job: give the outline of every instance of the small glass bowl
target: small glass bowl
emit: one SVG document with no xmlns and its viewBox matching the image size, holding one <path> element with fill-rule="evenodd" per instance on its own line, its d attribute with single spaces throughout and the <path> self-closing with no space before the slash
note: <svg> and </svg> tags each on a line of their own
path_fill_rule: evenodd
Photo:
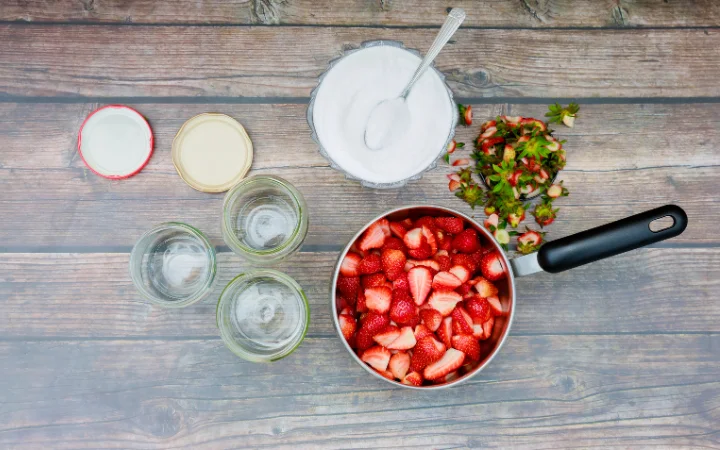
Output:
<svg viewBox="0 0 720 450">
<path fill-rule="evenodd" d="M 212 290 L 216 274 L 216 254 L 214 248 L 204 234 L 195 228 L 186 224 L 177 222 L 169 222 L 160 224 L 143 234 L 133 247 L 130 258 L 130 275 L 135 286 L 142 296 L 151 302 L 163 307 L 176 308 L 188 306 L 207 296 Z"/>
<path fill-rule="evenodd" d="M 305 337 L 310 322 L 310 311 L 308 301 L 302 289 L 294 279 L 278 271 L 270 269 L 257 269 L 239 275 L 230 282 L 220 295 L 216 310 L 217 322 L 223 342 L 235 355 L 252 362 L 270 362 L 278 360 L 290 354 L 298 347 Z"/>
<path fill-rule="evenodd" d="M 306 237 L 308 226 L 307 206 L 303 196 L 294 186 L 282 178 L 273 176 L 253 176 L 242 181 L 233 187 L 227 194 L 224 201 L 222 229 L 224 241 L 236 253 L 254 265 L 267 265 L 277 263 L 298 250 Z"/>
</svg>

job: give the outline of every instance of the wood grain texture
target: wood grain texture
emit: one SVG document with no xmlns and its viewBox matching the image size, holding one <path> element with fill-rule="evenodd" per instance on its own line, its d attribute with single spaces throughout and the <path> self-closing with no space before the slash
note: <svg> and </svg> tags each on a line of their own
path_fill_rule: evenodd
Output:
<svg viewBox="0 0 720 450">
<path fill-rule="evenodd" d="M 97 104 L 0 104 L 0 138 L 4 145 L 0 157 L 0 246 L 7 251 L 35 251 L 39 248 L 57 248 L 61 251 L 73 251 L 73 247 L 94 248 L 121 247 L 127 252 L 139 235 L 156 223 L 171 220 L 185 221 L 201 228 L 219 246 L 222 196 L 197 193 L 182 182 L 171 165 L 170 150 L 173 135 L 186 119 L 202 111 L 220 111 L 236 117 L 247 127 L 256 147 L 252 173 L 276 174 L 288 179 L 304 193 L 309 205 L 311 224 L 306 244 L 340 247 L 373 216 L 403 204 L 427 203 L 445 205 L 472 214 L 472 210 L 448 192 L 446 175 L 451 170 L 444 164 L 402 190 L 378 191 L 365 189 L 330 168 L 310 138 L 305 119 L 306 105 L 132 105 L 149 118 L 156 137 L 156 150 L 149 164 L 140 174 L 128 180 L 108 181 L 90 173 L 76 155 L 76 133 L 83 119 Z M 560 218 L 548 231 L 550 240 L 665 204 L 677 201 L 691 216 L 688 230 L 672 242 L 719 244 L 715 229 L 720 217 L 720 206 L 710 187 L 720 184 L 720 104 L 666 105 L 639 105 L 584 105 L 574 130 L 558 126 L 557 136 L 567 139 L 568 165 L 562 176 L 571 191 L 571 197 L 559 200 Z M 544 105 L 474 105 L 476 121 L 504 112 L 542 117 Z M 458 140 L 470 143 L 477 127 L 458 129 Z"/>
<path fill-rule="evenodd" d="M 250 97 L 273 96 L 307 97 L 330 60 L 340 56 L 344 49 L 356 47 L 363 41 L 383 38 L 403 41 L 410 48 L 428 48 L 436 33 L 434 29 L 319 28 L 309 27 L 171 27 L 45 26 L 11 24 L 0 27 L 0 94 L 23 96 L 167 96 Z M 435 61 L 457 95 L 468 97 L 715 97 L 720 95 L 720 81 L 715 70 L 720 62 L 720 31 L 712 29 L 606 30 L 540 30 L 467 29 L 459 31 Z"/>
<path fill-rule="evenodd" d="M 512 332 L 518 334 L 720 332 L 720 304 L 714 301 L 720 286 L 720 249 L 644 249 L 560 274 L 543 274 L 517 279 L 518 303 Z M 179 310 L 168 310 L 151 306 L 137 294 L 130 280 L 127 254 L 0 254 L 0 298 L 4 298 L 0 316 L 0 336 L 23 338 L 51 336 L 118 337 L 159 337 L 218 336 L 214 320 L 216 301 L 222 288 L 236 275 L 247 268 L 233 253 L 219 253 L 218 280 L 214 293 L 201 303 Z M 310 336 L 335 336 L 329 302 L 330 281 L 338 252 L 301 253 L 279 266 L 304 287 L 311 306 Z"/>
<path fill-rule="evenodd" d="M 0 383 L 5 398 L 1 407 L 0 446 L 16 449 L 54 448 L 195 449 L 234 448 L 517 448 L 542 449 L 615 448 L 719 448 L 720 384 L 716 371 L 720 361 L 720 334 L 706 335 L 602 336 L 513 336 L 490 366 L 467 384 L 447 390 L 420 393 L 391 386 L 373 378 L 352 361 L 336 339 L 307 339 L 292 356 L 271 365 L 245 363 L 230 353 L 219 340 L 157 341 L 57 341 L 0 343 L 0 362 L 5 371 Z"/>
<path fill-rule="evenodd" d="M 250 0 L 212 1 L 168 0 L 160 2 L 149 0 L 137 0 L 130 2 L 119 0 L 56 0 L 50 3 L 39 0 L 5 0 L 0 11 L 0 20 L 13 21 L 120 23 L 235 24 L 291 24 L 314 25 L 439 26 L 446 8 L 463 7 L 468 15 L 464 25 L 470 27 L 526 27 L 535 28 L 556 27 L 717 26 L 720 21 L 720 6 L 712 0 L 695 0 L 690 4 L 676 0 L 664 2 L 649 0 L 594 1 L 586 0 L 489 0 L 481 1 L 465 0 L 428 2 L 421 0 L 388 1 L 334 0 L 326 5 L 312 0 Z"/>
</svg>

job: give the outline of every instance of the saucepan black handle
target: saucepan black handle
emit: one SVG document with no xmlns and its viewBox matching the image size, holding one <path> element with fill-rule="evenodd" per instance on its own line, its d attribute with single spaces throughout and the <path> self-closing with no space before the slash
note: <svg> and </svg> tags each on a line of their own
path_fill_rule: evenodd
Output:
<svg viewBox="0 0 720 450">
<path fill-rule="evenodd" d="M 546 272 L 557 273 L 645 246 L 654 243 L 680 235 L 687 228 L 688 219 L 684 210 L 675 205 L 667 205 L 592 229 L 582 232 L 545 244 L 538 252 L 538 263 Z M 673 225 L 658 231 L 652 231 L 650 227 L 651 222 L 665 217 L 672 217 Z"/>
</svg>

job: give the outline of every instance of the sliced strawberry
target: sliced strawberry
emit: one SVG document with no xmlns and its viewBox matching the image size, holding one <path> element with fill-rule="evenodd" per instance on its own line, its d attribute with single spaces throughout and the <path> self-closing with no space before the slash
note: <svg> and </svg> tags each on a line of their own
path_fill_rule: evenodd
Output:
<svg viewBox="0 0 720 450">
<path fill-rule="evenodd" d="M 385 370 L 383 371 L 375 369 L 375 372 L 382 376 L 383 377 L 389 380 L 395 381 L 395 379 L 393 375 L 389 370 Z"/>
<path fill-rule="evenodd" d="M 426 325 L 422 324 L 418 324 L 414 330 L 414 334 L 417 342 L 421 339 L 426 336 L 433 335 L 433 333 Z"/>
<path fill-rule="evenodd" d="M 471 274 L 475 273 L 475 272 L 479 266 L 476 263 L 474 258 L 469 255 L 465 254 L 455 254 L 452 258 L 452 262 L 453 266 L 458 265 L 465 267 Z"/>
<path fill-rule="evenodd" d="M 413 225 L 417 228 L 421 228 L 424 226 L 426 227 L 434 233 L 437 229 L 434 217 L 430 216 L 423 216 L 415 221 L 415 225 Z"/>
<path fill-rule="evenodd" d="M 391 353 L 388 349 L 381 346 L 375 346 L 368 349 L 363 352 L 361 359 L 363 361 L 375 369 L 379 371 L 385 371 L 387 368 L 391 357 Z"/>
<path fill-rule="evenodd" d="M 503 308 L 501 302 L 500 302 L 498 297 L 492 296 L 494 297 L 488 297 L 487 300 L 493 313 L 495 316 L 502 315 L 503 313 Z"/>
<path fill-rule="evenodd" d="M 437 243 L 439 251 L 443 251 L 447 252 L 452 249 L 452 235 L 442 230 L 437 230 L 436 233 Z"/>
<path fill-rule="evenodd" d="M 457 144 L 454 138 L 447 144 L 447 149 L 446 149 L 448 154 L 451 154 L 456 150 Z"/>
<path fill-rule="evenodd" d="M 491 319 L 487 321 L 482 325 L 483 329 L 483 338 L 486 339 L 490 338 L 492 334 L 492 332 L 494 325 L 494 318 L 491 318 Z"/>
<path fill-rule="evenodd" d="M 422 266 L 429 268 L 437 272 L 440 268 L 439 262 L 432 260 L 407 260 L 405 269 L 408 271 L 413 267 Z"/>
<path fill-rule="evenodd" d="M 386 250 L 399 250 L 406 254 L 407 248 L 403 243 L 402 239 L 395 237 L 386 238 L 385 243 L 381 249 L 381 252 L 384 252 Z"/>
<path fill-rule="evenodd" d="M 359 313 L 363 313 L 368 311 L 366 303 L 365 295 L 364 294 L 364 289 L 360 289 L 357 295 L 356 307 L 356 311 Z"/>
<path fill-rule="evenodd" d="M 388 250 L 383 251 L 381 258 L 382 269 L 385 273 L 389 281 L 393 281 L 405 273 L 404 269 L 406 258 L 403 252 L 399 250 L 388 249 Z"/>
<path fill-rule="evenodd" d="M 498 291 L 497 287 L 489 281 L 481 277 L 477 277 L 475 280 L 476 282 L 474 286 L 479 295 L 484 298 L 492 297 L 497 295 Z"/>
<path fill-rule="evenodd" d="M 518 237 L 518 251 L 525 254 L 535 251 L 539 248 L 542 243 L 542 236 L 539 232 L 529 229 Z"/>
<path fill-rule="evenodd" d="M 468 283 L 464 283 L 464 284 L 457 288 L 456 290 L 463 298 L 471 292 L 473 287 L 472 285 Z"/>
<path fill-rule="evenodd" d="M 476 295 L 464 301 L 465 310 L 467 311 L 472 318 L 473 324 L 481 324 L 491 318 L 493 313 L 490 305 L 486 298 Z"/>
<path fill-rule="evenodd" d="M 497 128 L 494 126 L 486 128 L 481 134 L 480 133 L 479 139 L 486 139 L 491 137 L 497 132 Z"/>
<path fill-rule="evenodd" d="M 456 265 L 448 269 L 450 273 L 457 277 L 461 285 L 469 280 L 471 275 L 469 270 L 464 266 L 460 265 Z"/>
<path fill-rule="evenodd" d="M 457 306 L 452 312 L 451 315 L 452 319 L 453 335 L 462 334 L 473 334 L 472 324 L 473 326 L 473 321 L 471 317 L 461 306 Z"/>
<path fill-rule="evenodd" d="M 452 317 L 449 316 L 444 318 L 440 326 L 437 331 L 437 335 L 447 347 L 451 347 L 452 329 Z"/>
<path fill-rule="evenodd" d="M 462 187 L 462 183 L 459 181 L 453 180 L 451 179 L 448 184 L 448 187 L 449 191 L 453 192 L 461 188 Z"/>
<path fill-rule="evenodd" d="M 495 229 L 497 230 L 493 231 L 493 236 L 498 243 L 504 245 L 508 244 L 510 239 L 510 237 L 509 232 L 505 229 Z"/>
<path fill-rule="evenodd" d="M 408 350 L 412 348 L 416 345 L 416 341 L 413 328 L 409 326 L 404 326 L 400 331 L 400 335 L 386 348 L 393 350 Z"/>
<path fill-rule="evenodd" d="M 509 175 L 507 179 L 508 179 L 508 183 L 512 186 L 517 186 L 518 183 L 521 176 L 523 172 L 520 170 L 516 170 L 516 171 Z"/>
<path fill-rule="evenodd" d="M 497 228 L 497 227 L 499 223 L 499 215 L 496 213 L 492 213 L 484 222 L 483 224 L 486 229 L 490 230 L 492 229 L 491 227 Z"/>
<path fill-rule="evenodd" d="M 403 224 L 399 222 L 390 222 L 389 225 L 392 236 L 393 235 L 401 239 L 403 238 L 407 231 L 407 230 Z"/>
<path fill-rule="evenodd" d="M 382 271 L 382 264 L 381 257 L 374 253 L 370 253 L 358 263 L 357 269 L 360 274 L 367 275 L 374 274 Z"/>
<path fill-rule="evenodd" d="M 390 308 L 389 315 L 391 320 L 402 326 L 415 326 L 420 320 L 414 302 L 409 297 L 405 298 L 397 298 L 393 300 Z M 402 293 L 406 293 L 406 291 L 398 291 Z"/>
<path fill-rule="evenodd" d="M 434 231 L 427 227 L 428 226 L 423 225 L 421 229 L 422 233 L 431 249 L 431 256 L 435 254 L 438 250 L 437 241 Z"/>
<path fill-rule="evenodd" d="M 439 312 L 444 316 L 450 315 L 456 306 L 462 299 L 461 295 L 451 290 L 450 291 L 436 290 L 431 295 L 428 303 L 431 307 Z"/>
<path fill-rule="evenodd" d="M 416 305 L 422 305 L 425 301 L 431 289 L 432 283 L 432 276 L 430 270 L 426 267 L 419 266 L 411 268 L 408 274 L 408 279 L 410 287 L 410 291 L 412 295 Z"/>
<path fill-rule="evenodd" d="M 409 282 L 407 277 L 407 273 L 404 273 L 401 275 L 396 279 L 392 282 L 394 291 L 400 290 L 401 291 L 408 291 L 409 293 Z"/>
<path fill-rule="evenodd" d="M 410 370 L 415 371 L 419 371 L 442 358 L 443 354 L 445 353 L 446 347 L 443 343 L 437 340 L 432 336 L 426 336 L 417 342 L 412 354 L 411 361 Z"/>
<path fill-rule="evenodd" d="M 484 277 L 485 278 L 491 281 L 499 280 L 505 276 L 505 269 L 503 265 L 502 258 L 496 250 L 483 256 L 480 268 Z"/>
<path fill-rule="evenodd" d="M 339 314 L 338 320 L 342 334 L 348 342 L 356 331 L 357 325 L 355 318 L 351 315 L 345 314 Z"/>
<path fill-rule="evenodd" d="M 410 364 L 410 357 L 408 353 L 404 352 L 399 352 L 391 356 L 388 367 L 389 371 L 391 372 L 393 377 L 402 380 L 406 375 L 408 371 Z"/>
<path fill-rule="evenodd" d="M 358 265 L 362 258 L 358 253 L 348 252 L 341 263 L 340 272 L 343 276 L 350 277 L 354 277 L 359 275 L 358 269 Z"/>
<path fill-rule="evenodd" d="M 431 380 L 436 380 L 441 378 L 456 370 L 462 365 L 466 355 L 462 352 L 453 348 L 448 349 L 442 357 L 442 358 L 426 367 L 423 373 L 424 378 Z"/>
<path fill-rule="evenodd" d="M 480 131 L 483 132 L 490 128 L 491 127 L 495 127 L 497 124 L 498 123 L 494 120 L 490 120 L 492 121 L 488 121 L 482 124 L 481 127 Z"/>
<path fill-rule="evenodd" d="M 339 276 L 336 286 L 338 290 L 344 297 L 349 298 L 355 298 L 360 288 L 360 277 L 349 277 Z"/>
<path fill-rule="evenodd" d="M 438 266 L 439 271 L 447 271 L 452 267 L 452 263 L 451 258 L 447 255 L 440 255 L 436 254 L 433 259 L 438 262 L 439 268 Z"/>
<path fill-rule="evenodd" d="M 421 386 L 423 382 L 423 379 L 421 374 L 417 372 L 412 372 L 408 374 L 403 378 L 401 383 L 407 385 L 417 386 Z"/>
<path fill-rule="evenodd" d="M 434 309 L 430 308 L 430 309 L 421 310 L 419 314 L 420 318 L 425 326 L 431 331 L 434 332 L 439 328 L 443 318 L 442 314 L 438 311 Z"/>
<path fill-rule="evenodd" d="M 361 280 L 362 289 L 366 289 L 371 287 L 375 287 L 384 286 L 387 281 L 386 276 L 382 273 L 377 273 L 370 275 L 364 275 L 360 278 Z"/>
<path fill-rule="evenodd" d="M 462 232 L 464 228 L 464 223 L 463 219 L 456 217 L 451 216 L 449 217 L 435 217 L 435 223 L 438 228 L 452 234 L 458 234 Z"/>
<path fill-rule="evenodd" d="M 540 169 L 540 170 L 536 176 L 535 174 L 534 180 L 539 184 L 544 184 L 549 179 L 549 175 L 547 171 L 544 169 Z"/>
<path fill-rule="evenodd" d="M 459 234 L 455 236 L 452 242 L 452 247 L 458 251 L 467 254 L 476 252 L 480 248 L 480 244 L 476 229 L 468 228 Z"/>
<path fill-rule="evenodd" d="M 365 289 L 365 295 L 367 308 L 372 311 L 382 314 L 387 313 L 390 307 L 392 296 L 392 290 L 384 286 L 377 287 L 373 287 Z"/>
<path fill-rule="evenodd" d="M 465 108 L 463 115 L 463 120 L 465 125 L 472 125 L 473 119 L 472 107 L 473 106 L 469 105 Z"/>
<path fill-rule="evenodd" d="M 384 243 L 386 237 L 389 237 L 390 233 L 388 219 L 381 219 L 372 224 L 364 234 L 360 242 L 359 247 L 360 251 L 366 251 L 375 248 L 381 248 Z"/>
<path fill-rule="evenodd" d="M 454 161 L 453 161 L 451 165 L 454 167 L 459 166 L 464 166 L 470 164 L 470 160 L 467 158 L 461 158 Z"/>
<path fill-rule="evenodd" d="M 413 228 L 407 232 L 403 238 L 404 243 L 408 249 L 417 249 L 421 247 L 427 241 L 424 237 L 422 232 L 422 228 Z"/>
<path fill-rule="evenodd" d="M 480 347 L 478 342 L 476 338 L 471 335 L 454 335 L 452 338 L 452 348 L 456 349 L 464 353 L 469 360 L 475 361 L 479 360 L 480 356 Z"/>
<path fill-rule="evenodd" d="M 501 115 L 500 117 L 501 121 L 502 121 L 509 124 L 518 124 L 522 120 L 522 116 L 513 116 Z"/>
<path fill-rule="evenodd" d="M 433 289 L 448 290 L 452 290 L 460 286 L 463 283 L 456 276 L 449 272 L 439 272 L 433 277 L 432 287 Z"/>
<path fill-rule="evenodd" d="M 496 154 L 496 150 L 495 146 L 499 144 L 504 144 L 505 140 L 501 137 L 491 137 L 482 141 L 481 146 L 481 150 L 484 154 L 488 155 L 492 155 Z"/>
<path fill-rule="evenodd" d="M 487 251 L 486 249 L 482 249 L 478 251 L 470 255 L 470 256 L 475 264 L 476 267 L 479 267 L 481 263 L 482 257 Z"/>
<path fill-rule="evenodd" d="M 414 259 L 427 259 L 433 255 L 432 251 L 432 247 L 425 240 L 422 245 L 418 248 L 414 249 L 408 249 L 408 256 Z"/>
<path fill-rule="evenodd" d="M 356 342 L 358 350 L 364 350 L 374 345 L 373 335 L 374 336 L 387 328 L 390 322 L 389 318 L 385 315 L 378 314 L 370 311 L 361 322 L 360 327 L 357 333 L 357 338 Z"/>
<path fill-rule="evenodd" d="M 397 326 L 390 325 L 382 331 L 373 336 L 373 340 L 378 344 L 384 347 L 387 347 L 399 337 L 401 333 L 400 329 Z"/>
<path fill-rule="evenodd" d="M 353 310 L 348 307 L 345 307 L 345 308 L 341 310 L 339 314 L 341 315 L 345 314 L 346 315 L 354 316 L 354 314 Z"/>
</svg>

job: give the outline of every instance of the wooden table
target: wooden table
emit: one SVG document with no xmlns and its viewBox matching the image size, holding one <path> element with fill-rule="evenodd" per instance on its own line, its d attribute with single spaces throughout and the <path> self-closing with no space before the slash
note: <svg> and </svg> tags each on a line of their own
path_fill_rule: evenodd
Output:
<svg viewBox="0 0 720 450">
<path fill-rule="evenodd" d="M 720 3 L 713 0 L 524 1 L 213 0 L 2 0 L 0 11 L 0 448 L 224 448 L 455 447 L 531 448 L 720 448 L 720 71 Z M 687 210 L 691 224 L 680 238 L 558 275 L 545 274 L 520 280 L 515 324 L 505 348 L 487 369 L 463 386 L 425 394 L 397 388 L 368 376 L 346 353 L 333 329 L 326 291 L 338 250 L 369 218 L 394 206 L 412 203 L 436 203 L 471 212 L 448 192 L 445 165 L 399 191 L 368 191 L 331 169 L 311 141 L 305 116 L 309 94 L 330 59 L 368 39 L 388 38 L 422 50 L 429 46 L 448 6 L 464 6 L 469 18 L 436 63 L 461 101 L 473 105 L 477 122 L 501 113 L 541 117 L 550 102 L 576 99 L 583 107 L 574 129 L 559 127 L 557 134 L 568 140 L 568 165 L 562 176 L 572 195 L 558 201 L 562 214 L 547 236 L 552 239 L 672 202 Z M 292 356 L 271 365 L 247 364 L 225 349 L 214 324 L 215 298 L 178 311 L 154 308 L 137 295 L 128 276 L 128 254 L 136 238 L 155 223 L 180 219 L 201 228 L 219 247 L 220 290 L 244 265 L 221 243 L 219 221 L 222 197 L 192 191 L 175 173 L 169 155 L 172 136 L 186 119 L 206 110 L 227 113 L 244 123 L 257 147 L 252 173 L 278 174 L 294 183 L 308 199 L 312 227 L 302 252 L 280 267 L 303 285 L 311 301 L 312 321 L 306 341 Z M 156 152 L 142 173 L 126 181 L 108 181 L 90 173 L 76 155 L 76 135 L 83 118 L 93 109 L 108 103 L 127 103 L 148 117 L 156 135 Z M 474 130 L 462 129 L 459 139 L 469 143 Z"/>
</svg>

